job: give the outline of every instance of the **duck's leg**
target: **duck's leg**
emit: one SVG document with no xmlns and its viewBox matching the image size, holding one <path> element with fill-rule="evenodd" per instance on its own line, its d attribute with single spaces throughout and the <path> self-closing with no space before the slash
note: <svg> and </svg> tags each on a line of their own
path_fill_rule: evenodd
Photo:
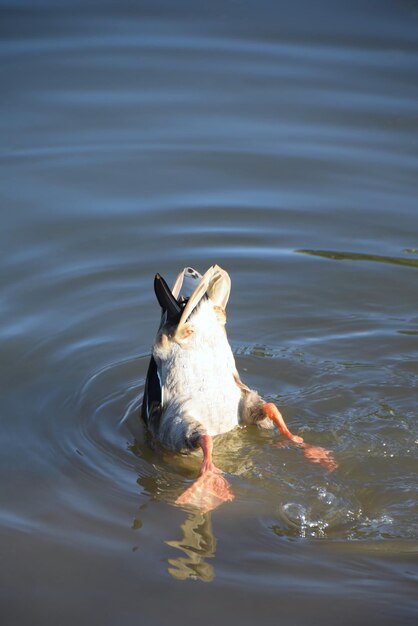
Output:
<svg viewBox="0 0 418 626">
<path fill-rule="evenodd" d="M 277 426 L 282 434 L 291 441 L 303 449 L 303 452 L 306 459 L 312 462 L 320 464 L 330 471 L 334 471 L 338 466 L 333 457 L 331 452 L 319 446 L 313 446 L 304 442 L 302 437 L 292 434 L 288 428 L 278 408 L 272 403 L 266 403 L 262 405 L 262 410 L 266 417 L 273 421 Z"/>
<path fill-rule="evenodd" d="M 304 442 L 303 438 L 299 436 L 292 434 L 288 428 L 286 424 L 282 415 L 276 406 L 272 403 L 266 403 L 262 405 L 263 414 L 271 420 L 276 424 L 282 434 L 287 438 L 293 442 L 299 444 L 303 444 Z"/>
<path fill-rule="evenodd" d="M 224 502 L 232 500 L 234 497 L 227 481 L 222 475 L 222 471 L 214 465 L 212 458 L 213 441 L 211 436 L 204 434 L 199 437 L 198 446 L 203 450 L 203 461 L 200 472 L 199 478 L 182 494 L 176 499 L 176 504 L 183 505 L 190 505 L 198 508 L 203 512 L 207 512 L 215 508 Z"/>
</svg>

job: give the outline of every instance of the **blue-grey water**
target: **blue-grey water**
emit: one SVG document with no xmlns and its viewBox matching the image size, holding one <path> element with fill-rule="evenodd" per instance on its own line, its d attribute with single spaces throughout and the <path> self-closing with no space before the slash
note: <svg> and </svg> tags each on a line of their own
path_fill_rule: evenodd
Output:
<svg viewBox="0 0 418 626">
<path fill-rule="evenodd" d="M 0 0 L 0 185 L 1 227 L 0 618 L 2 626 L 214 624 L 264 625 L 413 624 L 418 618 L 417 390 L 418 364 L 418 3 L 413 0 L 178 1 Z M 307 462 L 295 446 L 280 447 L 281 436 L 245 428 L 224 436 L 215 443 L 215 461 L 225 472 L 236 499 L 207 515 L 174 506 L 175 499 L 197 475 L 200 459 L 161 454 L 151 448 L 138 416 L 150 350 L 160 313 L 151 286 L 157 270 L 170 281 L 188 264 L 202 271 L 215 262 L 228 270 L 233 280 L 227 329 L 243 380 L 280 406 L 291 428 L 309 442 L 332 449 L 339 466 L 335 473 Z"/>
</svg>

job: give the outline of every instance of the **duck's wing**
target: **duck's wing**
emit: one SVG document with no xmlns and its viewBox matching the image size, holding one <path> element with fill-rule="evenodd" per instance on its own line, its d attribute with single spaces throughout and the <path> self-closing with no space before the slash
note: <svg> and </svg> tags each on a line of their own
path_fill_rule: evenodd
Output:
<svg viewBox="0 0 418 626">
<path fill-rule="evenodd" d="M 212 301 L 214 305 L 225 309 L 229 298 L 231 283 L 228 273 L 216 264 L 208 269 L 206 273 L 201 278 L 198 284 L 191 295 L 181 315 L 177 330 L 177 333 L 183 327 L 195 309 L 204 297 L 208 297 Z M 175 287 L 178 282 L 176 280 Z"/>
<path fill-rule="evenodd" d="M 182 308 L 176 298 L 170 290 L 166 282 L 162 276 L 157 273 L 154 279 L 154 290 L 158 301 L 161 307 L 163 316 L 174 319 L 179 317 L 182 310 Z"/>
<path fill-rule="evenodd" d="M 161 413 L 162 407 L 162 389 L 156 362 L 153 356 L 151 356 L 146 379 L 145 384 L 141 414 L 142 418 L 146 424 L 148 424 L 152 415 L 154 420 L 158 411 Z"/>
</svg>

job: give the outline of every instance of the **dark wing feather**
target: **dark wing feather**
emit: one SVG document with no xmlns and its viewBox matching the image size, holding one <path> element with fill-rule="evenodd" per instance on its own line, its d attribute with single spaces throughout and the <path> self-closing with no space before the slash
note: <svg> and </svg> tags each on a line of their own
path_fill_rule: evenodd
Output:
<svg viewBox="0 0 418 626">
<path fill-rule="evenodd" d="M 146 379 L 141 413 L 142 418 L 146 424 L 148 424 L 152 414 L 155 419 L 155 411 L 159 408 L 161 411 L 161 404 L 162 398 L 160 380 L 158 376 L 157 365 L 153 356 L 151 356 Z"/>
<path fill-rule="evenodd" d="M 163 312 L 167 311 L 169 317 L 174 318 L 179 317 L 182 310 L 182 308 L 176 299 L 173 295 L 166 282 L 159 274 L 156 274 L 154 281 L 154 288 L 156 296 L 161 307 Z"/>
</svg>

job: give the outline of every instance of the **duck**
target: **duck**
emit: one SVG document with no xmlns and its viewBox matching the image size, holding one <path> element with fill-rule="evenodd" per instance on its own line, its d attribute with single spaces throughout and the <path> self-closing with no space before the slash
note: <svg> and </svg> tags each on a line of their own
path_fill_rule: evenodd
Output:
<svg viewBox="0 0 418 626">
<path fill-rule="evenodd" d="M 331 472 L 337 467 L 331 451 L 305 443 L 302 437 L 291 432 L 277 406 L 264 400 L 258 392 L 248 387 L 240 378 L 226 331 L 226 309 L 231 289 L 231 278 L 225 270 L 215 263 L 203 275 L 190 266 L 180 271 L 171 289 L 161 275 L 157 273 L 154 279 L 154 291 L 161 310 L 160 322 L 153 345 L 145 383 L 141 414 L 150 434 L 164 448 L 183 454 L 200 449 L 203 455 L 199 476 L 189 488 L 177 498 L 176 504 L 196 507 L 205 512 L 233 499 L 234 495 L 220 468 L 216 467 L 213 461 L 214 438 L 242 425 L 253 425 L 263 429 L 278 429 L 285 438 L 302 449 L 307 460 L 323 464 Z"/>
</svg>

